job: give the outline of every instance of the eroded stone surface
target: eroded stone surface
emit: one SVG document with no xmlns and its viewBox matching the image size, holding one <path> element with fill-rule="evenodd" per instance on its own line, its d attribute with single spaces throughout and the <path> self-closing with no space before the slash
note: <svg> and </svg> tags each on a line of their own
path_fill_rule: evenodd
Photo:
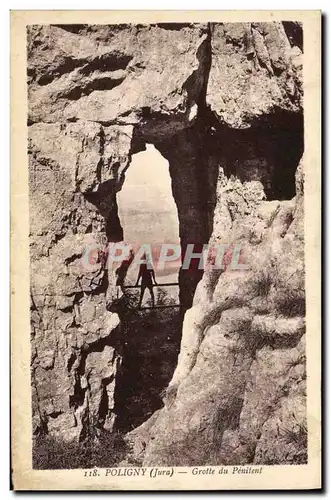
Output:
<svg viewBox="0 0 331 500">
<path fill-rule="evenodd" d="M 301 50 L 297 45 L 292 47 L 284 29 L 282 23 L 223 23 L 221 24 L 212 24 L 212 61 L 207 91 L 207 101 L 218 120 L 225 123 L 234 128 L 244 128 L 259 117 L 270 114 L 275 110 L 280 109 L 297 112 L 302 108 L 302 90 L 301 79 L 302 63 L 301 58 L 302 54 Z"/>
<path fill-rule="evenodd" d="M 289 231 L 297 216 L 296 207 L 300 204 L 301 190 L 293 202 L 266 202 L 254 182 L 243 185 L 236 180 L 236 190 L 230 189 L 232 180 L 225 182 L 223 172 L 220 181 L 220 201 L 226 208 L 216 205 L 212 240 L 242 242 L 247 270 L 234 270 L 228 265 L 222 272 L 206 271 L 198 286 L 193 307 L 186 314 L 183 326 L 183 335 L 177 368 L 167 390 L 164 409 L 160 411 L 150 430 L 150 437 L 142 460 L 145 465 L 179 465 L 268 463 L 304 463 L 307 458 L 307 433 L 305 407 L 305 344 L 303 242 L 299 234 Z M 226 210 L 233 210 L 226 225 L 220 220 L 226 216 Z M 282 216 L 283 209 L 291 213 L 290 219 Z M 139 428 L 134 433 L 135 440 L 139 440 Z M 242 208 L 246 199 L 245 212 Z"/>
<path fill-rule="evenodd" d="M 133 447 L 129 459 L 147 465 L 173 465 L 255 463 L 303 463 L 306 459 L 304 314 L 303 163 L 296 169 L 302 154 L 302 34 L 297 23 L 215 23 L 198 25 L 34 26 L 28 28 L 30 229 L 33 424 L 35 433 L 45 433 L 68 440 L 97 436 L 100 430 L 112 431 L 116 415 L 114 392 L 121 356 L 116 339 L 122 330 L 118 315 L 105 307 L 113 298 L 114 275 L 106 269 L 102 253 L 94 252 L 92 262 L 84 260 L 86 248 L 102 248 L 109 242 L 123 240 L 123 229 L 117 216 L 116 193 L 121 187 L 132 156 L 151 141 L 169 161 L 173 192 L 178 209 L 182 245 L 212 243 L 242 244 L 244 259 L 249 269 L 206 272 L 180 276 L 182 303 L 193 307 L 186 312 L 177 367 L 165 395 L 165 406 L 127 437 Z"/>
</svg>

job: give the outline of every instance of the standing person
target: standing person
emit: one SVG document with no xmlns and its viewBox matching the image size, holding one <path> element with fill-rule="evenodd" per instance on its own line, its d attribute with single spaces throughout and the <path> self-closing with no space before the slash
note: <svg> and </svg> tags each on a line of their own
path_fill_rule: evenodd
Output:
<svg viewBox="0 0 331 500">
<path fill-rule="evenodd" d="M 133 260 L 134 256 L 134 254 L 132 250 L 130 250 L 130 254 L 128 258 L 122 262 L 120 266 L 116 269 L 115 273 L 116 277 L 117 297 L 118 299 L 120 296 L 120 291 L 123 295 L 125 291 L 124 286 L 124 282 L 127 275 L 128 270 Z"/>
<path fill-rule="evenodd" d="M 141 277 L 141 287 L 140 298 L 138 308 L 142 307 L 141 306 L 144 294 L 146 288 L 148 288 L 150 292 L 152 303 L 152 307 L 156 306 L 155 305 L 155 301 L 153 289 L 153 281 L 156 286 L 157 284 L 155 277 L 155 273 L 151 263 L 141 263 L 139 270 L 138 278 L 137 279 L 136 286 L 138 286 Z M 146 256 L 142 257 L 146 260 Z"/>
</svg>

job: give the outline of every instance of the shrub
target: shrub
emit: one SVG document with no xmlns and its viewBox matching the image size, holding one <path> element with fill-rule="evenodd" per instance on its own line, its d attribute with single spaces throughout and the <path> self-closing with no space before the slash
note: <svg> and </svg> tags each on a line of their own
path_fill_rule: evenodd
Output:
<svg viewBox="0 0 331 500">
<path fill-rule="evenodd" d="M 33 444 L 33 469 L 68 469 L 116 466 L 124 457 L 128 448 L 120 434 L 103 431 L 98 439 L 90 440 L 86 440 L 83 442 L 69 442 L 46 435 L 35 438 Z"/>
</svg>

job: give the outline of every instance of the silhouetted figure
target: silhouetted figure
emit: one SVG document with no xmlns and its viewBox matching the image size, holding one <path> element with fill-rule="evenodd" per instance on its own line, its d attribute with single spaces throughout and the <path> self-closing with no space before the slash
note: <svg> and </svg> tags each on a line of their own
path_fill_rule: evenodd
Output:
<svg viewBox="0 0 331 500">
<path fill-rule="evenodd" d="M 117 292 L 117 298 L 119 298 L 119 289 L 120 289 L 123 295 L 125 290 L 124 287 L 124 282 L 127 275 L 128 270 L 134 258 L 134 254 L 132 250 L 130 250 L 130 255 L 127 259 L 122 261 L 121 265 L 116 269 L 115 274 L 117 278 L 116 280 Z"/>
<path fill-rule="evenodd" d="M 139 272 L 136 284 L 137 287 L 141 277 L 141 287 L 140 298 L 138 308 L 142 307 L 141 306 L 144 294 L 146 288 L 148 288 L 150 292 L 152 303 L 152 307 L 156 306 L 155 305 L 155 301 L 153 289 L 153 281 L 156 286 L 157 284 L 155 277 L 155 273 L 151 265 L 152 264 L 142 263 L 140 266 Z"/>
</svg>

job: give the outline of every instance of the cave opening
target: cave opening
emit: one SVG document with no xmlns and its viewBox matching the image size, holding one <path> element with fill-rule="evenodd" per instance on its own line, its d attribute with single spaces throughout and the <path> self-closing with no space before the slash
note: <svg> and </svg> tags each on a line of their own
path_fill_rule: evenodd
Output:
<svg viewBox="0 0 331 500">
<path fill-rule="evenodd" d="M 140 288 L 127 291 L 127 295 L 133 297 L 134 308 L 122 307 L 119 313 L 121 324 L 121 336 L 119 348 L 122 358 L 122 362 L 116 378 L 115 391 L 115 429 L 120 432 L 128 432 L 148 419 L 155 411 L 163 406 L 162 394 L 171 379 L 176 366 L 180 347 L 182 322 L 183 315 L 179 306 L 179 285 L 162 287 L 162 284 L 178 283 L 178 274 L 181 263 L 180 257 L 161 266 L 159 259 L 161 244 L 166 243 L 180 247 L 178 211 L 173 194 L 172 181 L 169 170 L 169 163 L 154 145 L 147 143 L 144 150 L 133 154 L 125 178 L 121 191 L 117 193 L 118 218 L 123 229 L 123 238 L 126 244 L 137 250 L 143 245 L 149 245 L 152 251 L 153 263 L 157 285 L 153 287 L 156 308 L 145 309 L 151 305 L 151 297 L 149 291 L 145 291 L 141 307 L 136 307 L 141 292 Z M 140 265 L 130 265 L 125 279 L 127 285 L 135 285 Z"/>
<path fill-rule="evenodd" d="M 159 262 L 159 258 L 162 244 L 180 246 L 178 213 L 173 195 L 168 161 L 163 157 L 153 144 L 146 144 L 146 149 L 133 155 L 121 191 L 117 194 L 118 216 L 123 228 L 125 242 L 137 250 L 143 245 L 147 245 L 151 250 L 153 265 L 157 282 L 161 284 L 173 282 L 178 282 L 178 273 L 180 265 L 180 260 L 166 262 L 164 266 Z M 138 270 L 129 268 L 128 281 L 136 279 L 132 273 Z M 169 294 L 175 298 L 175 290 L 167 289 Z"/>
<path fill-rule="evenodd" d="M 295 195 L 295 173 L 304 150 L 303 133 L 303 115 L 279 111 L 266 119 L 257 121 L 248 129 L 233 129 L 217 125 L 213 128 L 211 145 L 212 154 L 218 158 L 220 165 L 224 167 L 224 171 L 228 178 L 233 175 L 242 182 L 253 181 L 260 181 L 263 185 L 267 200 L 291 200 Z"/>
</svg>

